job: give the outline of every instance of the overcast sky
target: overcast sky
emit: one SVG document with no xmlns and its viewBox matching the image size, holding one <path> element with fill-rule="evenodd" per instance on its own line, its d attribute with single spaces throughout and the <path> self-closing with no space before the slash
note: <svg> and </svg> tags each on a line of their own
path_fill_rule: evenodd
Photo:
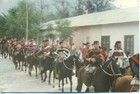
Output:
<svg viewBox="0 0 140 94">
<path fill-rule="evenodd" d="M 21 1 L 19 0 L 0 0 L 0 14 L 5 13 L 7 13 L 8 10 L 13 7 L 16 6 L 18 1 Z M 138 6 L 138 1 L 140 0 L 114 0 L 116 1 L 115 4 L 116 5 L 122 7 L 120 8 L 124 8 Z M 28 0 L 28 1 L 32 2 L 37 5 L 37 4 L 39 0 Z M 51 4 L 53 0 L 45 0 L 45 3 L 50 4 Z M 75 0 L 68 0 L 72 2 Z"/>
</svg>

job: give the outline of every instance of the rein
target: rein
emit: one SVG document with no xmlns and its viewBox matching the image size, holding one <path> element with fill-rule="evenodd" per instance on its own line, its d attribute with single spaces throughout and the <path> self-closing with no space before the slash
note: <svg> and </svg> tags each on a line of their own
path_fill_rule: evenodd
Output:
<svg viewBox="0 0 140 94">
<path fill-rule="evenodd" d="M 75 70 L 72 68 L 67 67 L 64 61 L 63 62 L 63 63 L 66 69 L 71 70 Z M 75 66 L 76 66 L 75 59 L 73 59 L 74 65 Z"/>
<path fill-rule="evenodd" d="M 55 59 L 55 57 L 48 55 L 48 57 Z"/>
<path fill-rule="evenodd" d="M 111 68 L 111 70 L 113 74 L 111 74 L 106 71 L 101 67 L 103 66 L 100 66 L 100 67 L 105 74 L 107 74 L 107 75 L 112 77 L 122 75 L 120 74 L 115 74 L 114 70 L 112 66 L 112 60 L 109 64 Z"/>
</svg>

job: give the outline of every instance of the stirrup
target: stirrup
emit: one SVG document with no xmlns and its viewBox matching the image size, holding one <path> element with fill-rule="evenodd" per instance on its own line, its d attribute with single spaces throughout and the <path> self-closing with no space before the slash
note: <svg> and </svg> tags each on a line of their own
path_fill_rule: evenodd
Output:
<svg viewBox="0 0 140 94">
<path fill-rule="evenodd" d="M 95 87 L 94 86 L 90 86 L 89 88 L 89 92 L 95 92 Z"/>
<path fill-rule="evenodd" d="M 132 78 L 132 80 L 130 84 L 133 85 L 139 85 L 139 81 L 137 77 L 133 77 L 135 78 Z"/>
</svg>

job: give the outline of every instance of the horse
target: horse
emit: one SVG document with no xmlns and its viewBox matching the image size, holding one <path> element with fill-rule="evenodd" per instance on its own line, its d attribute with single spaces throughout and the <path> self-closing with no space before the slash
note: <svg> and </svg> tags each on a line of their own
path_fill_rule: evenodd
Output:
<svg viewBox="0 0 140 94">
<path fill-rule="evenodd" d="M 51 74 L 53 70 L 54 64 L 53 66 L 55 58 L 53 54 L 54 50 L 55 49 L 51 48 L 50 53 L 48 56 L 41 58 L 40 59 L 39 65 L 41 69 L 41 81 L 45 82 L 47 77 L 47 73 L 46 73 L 48 69 L 49 71 L 49 78 L 48 83 L 51 84 L 50 77 L 51 79 Z M 43 74 L 45 74 L 45 77 L 43 77 Z M 43 78 L 44 78 L 44 79 L 43 80 Z"/>
<path fill-rule="evenodd" d="M 11 44 L 9 44 L 8 49 L 8 53 L 10 61 L 11 60 L 13 55 L 13 48 Z"/>
<path fill-rule="evenodd" d="M 78 58 L 74 55 L 67 58 L 67 59 L 60 63 L 58 69 L 59 67 L 59 76 L 61 77 L 58 78 L 60 83 L 61 80 L 62 82 L 62 87 L 61 91 L 64 92 L 64 78 L 69 78 L 70 84 L 70 92 L 72 92 L 72 80 L 73 66 L 76 66 L 76 62 L 77 64 L 76 59 Z M 55 76 L 53 78 L 54 79 L 53 82 L 53 88 L 54 86 L 55 80 Z M 54 70 L 54 75 L 55 75 L 55 71 Z"/>
<path fill-rule="evenodd" d="M 23 67 L 25 63 L 25 54 L 22 48 L 20 51 L 14 51 L 13 56 L 13 61 L 15 65 L 15 69 L 18 69 L 16 68 L 20 69 L 20 66 L 22 71 L 23 71 Z M 22 68 L 21 66 L 20 62 L 21 63 L 22 61 Z M 25 67 L 25 71 L 26 73 L 26 69 Z"/>
<path fill-rule="evenodd" d="M 93 82 L 95 88 L 95 92 L 109 92 L 110 87 L 112 87 L 112 82 L 113 84 L 114 79 L 120 76 L 122 76 L 120 71 L 115 61 L 113 60 L 109 60 L 101 66 L 102 65 L 98 63 L 102 62 L 98 58 L 94 64 L 95 67 L 96 65 L 96 69 L 94 71 L 93 76 L 93 80 L 94 84 Z M 86 72 L 85 67 L 83 67 L 79 70 L 78 79 L 78 84 L 76 90 L 79 92 L 81 92 L 83 82 L 87 87 L 86 92 L 89 92 L 89 86 L 90 86 L 88 82 L 88 74 Z"/>
<path fill-rule="evenodd" d="M 115 91 L 118 92 L 127 92 L 138 91 L 139 87 L 139 85 L 131 85 L 132 77 L 136 76 L 135 75 L 139 78 L 139 54 L 135 54 L 137 55 L 133 55 L 129 60 L 130 65 L 129 70 L 131 69 L 131 75 L 129 76 L 124 76 L 120 78 L 117 79 L 115 86 Z"/>
<path fill-rule="evenodd" d="M 36 50 L 35 53 L 34 53 L 30 55 L 26 56 L 26 65 L 28 65 L 28 73 L 31 77 L 32 75 L 31 71 L 33 70 L 33 66 L 35 66 L 36 78 L 38 77 L 37 70 L 37 69 L 39 65 L 40 60 L 38 56 L 38 52 Z"/>
<path fill-rule="evenodd" d="M 6 42 L 6 43 L 2 45 L 2 56 L 5 58 L 7 58 L 8 54 L 8 45 L 9 47 L 8 42 Z"/>
</svg>

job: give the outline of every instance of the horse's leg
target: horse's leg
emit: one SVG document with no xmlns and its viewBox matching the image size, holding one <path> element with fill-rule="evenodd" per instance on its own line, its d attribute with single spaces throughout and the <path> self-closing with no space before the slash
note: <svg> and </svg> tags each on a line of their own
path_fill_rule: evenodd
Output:
<svg viewBox="0 0 140 94">
<path fill-rule="evenodd" d="M 64 92 L 64 77 L 62 80 L 62 92 Z"/>
<path fill-rule="evenodd" d="M 85 92 L 89 92 L 89 88 L 86 88 Z"/>
<path fill-rule="evenodd" d="M 22 63 L 21 69 L 23 72 L 23 63 L 25 62 L 21 61 Z"/>
<path fill-rule="evenodd" d="M 78 82 L 76 90 L 79 92 L 81 92 L 82 86 L 83 84 L 81 76 L 78 76 Z"/>
<path fill-rule="evenodd" d="M 15 70 L 16 68 L 16 71 L 18 66 L 16 62 L 15 64 Z"/>
<path fill-rule="evenodd" d="M 61 90 L 60 83 L 60 82 L 61 81 L 59 77 L 59 85 L 58 83 L 59 90 Z"/>
<path fill-rule="evenodd" d="M 66 76 L 66 84 L 68 84 L 68 81 Z"/>
<path fill-rule="evenodd" d="M 55 71 L 53 71 L 53 89 L 55 86 Z"/>
<path fill-rule="evenodd" d="M 25 63 L 25 74 L 26 72 L 26 67 L 27 69 L 26 61 Z"/>
<path fill-rule="evenodd" d="M 36 75 L 36 79 L 38 75 L 37 74 L 37 65 L 35 65 Z"/>
<path fill-rule="evenodd" d="M 43 71 L 41 69 L 41 81 L 43 81 Z"/>
<path fill-rule="evenodd" d="M 31 76 L 32 65 L 30 63 L 29 67 L 29 71 L 28 72 L 31 77 L 32 75 Z"/>
<path fill-rule="evenodd" d="M 20 71 L 20 65 L 21 67 L 20 63 L 21 63 L 18 59 L 18 66 L 19 64 L 18 68 Z"/>
<path fill-rule="evenodd" d="M 44 82 L 46 81 L 47 75 L 47 70 L 44 70 L 45 75 Z"/>
<path fill-rule="evenodd" d="M 69 77 L 70 85 L 70 92 L 72 92 L 72 76 Z"/>
<path fill-rule="evenodd" d="M 49 79 L 48 82 L 50 86 L 51 84 L 50 80 L 51 76 L 52 70 L 50 70 L 49 73 Z"/>
</svg>

